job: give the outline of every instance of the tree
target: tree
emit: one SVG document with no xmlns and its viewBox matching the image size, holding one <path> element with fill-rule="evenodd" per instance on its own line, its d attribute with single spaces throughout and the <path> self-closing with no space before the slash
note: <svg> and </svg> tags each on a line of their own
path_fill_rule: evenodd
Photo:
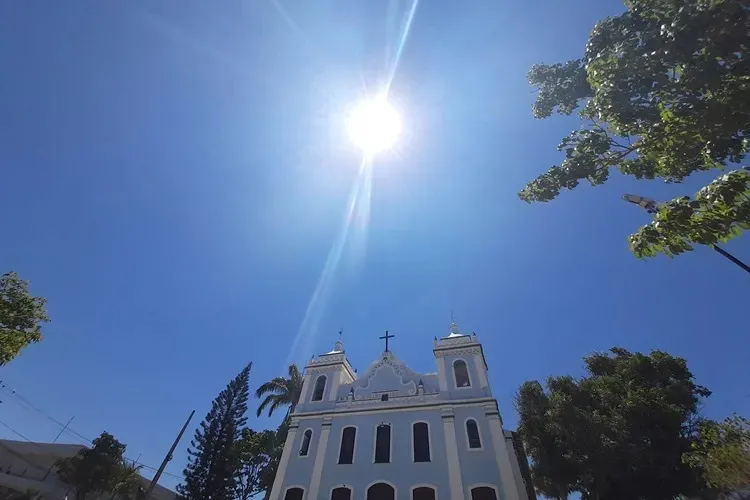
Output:
<svg viewBox="0 0 750 500">
<path fill-rule="evenodd" d="M 184 483 L 177 487 L 178 497 L 183 500 L 228 500 L 232 499 L 238 461 L 236 442 L 240 439 L 243 428 L 246 422 L 247 401 L 249 396 L 249 376 L 252 364 L 250 362 L 226 387 L 213 402 L 211 409 L 196 431 L 189 450 L 189 462 L 184 471 Z"/>
<path fill-rule="evenodd" d="M 239 466 L 235 483 L 234 496 L 235 500 L 248 500 L 265 489 L 262 484 L 262 478 L 271 460 L 275 445 L 276 432 L 269 430 L 257 432 L 250 429 L 244 429 L 241 438 L 238 443 Z"/>
<path fill-rule="evenodd" d="M 621 348 L 612 348 L 609 353 L 596 353 L 584 358 L 587 375 L 579 379 L 568 376 L 549 377 L 546 382 L 546 391 L 538 381 L 524 382 L 515 399 L 520 419 L 519 430 L 532 460 L 532 475 L 537 491 L 549 497 L 561 499 L 573 492 L 580 492 L 583 499 L 632 499 L 657 500 L 670 499 L 682 494 L 693 495 L 702 489 L 699 472 L 681 461 L 696 437 L 699 402 L 711 392 L 695 383 L 685 361 L 660 351 L 654 351 L 649 355 L 633 353 Z"/>
<path fill-rule="evenodd" d="M 76 500 L 85 500 L 88 494 L 111 491 L 119 477 L 123 456 L 126 446 L 109 433 L 104 432 L 92 442 L 92 448 L 84 448 L 72 457 L 61 459 L 56 462 L 59 478 L 64 482 L 74 487 Z"/>
<path fill-rule="evenodd" d="M 298 401 L 302 390 L 303 380 L 302 376 L 296 365 L 293 364 L 288 366 L 288 377 L 277 377 L 261 385 L 257 390 L 255 394 L 257 398 L 265 397 L 262 401 L 257 410 L 257 416 L 260 416 L 265 409 L 268 408 L 268 414 L 270 417 L 277 408 L 284 406 L 290 407 L 288 413 L 293 412 Z"/>
<path fill-rule="evenodd" d="M 750 487 L 750 422 L 746 419 L 736 416 L 726 418 L 722 423 L 708 421 L 702 423 L 700 430 L 699 439 L 692 444 L 692 449 L 684 458 L 685 462 L 704 471 L 704 476 L 708 485 L 724 491 Z"/>
<path fill-rule="evenodd" d="M 141 480 L 140 471 L 143 467 L 137 464 L 133 461 L 129 461 L 124 459 L 120 466 L 113 486 L 111 500 L 118 498 L 122 500 L 128 500 L 136 496 L 138 491 L 141 486 Z"/>
<path fill-rule="evenodd" d="M 265 491 L 264 499 L 268 499 L 270 495 L 276 475 L 288 434 L 290 423 L 290 418 L 288 414 L 274 433 L 273 440 L 270 444 L 270 450 L 267 464 L 261 472 L 259 486 L 260 491 Z"/>
<path fill-rule="evenodd" d="M 21 279 L 13 272 L 7 272 L 0 277 L 0 366 L 5 365 L 18 355 L 22 349 L 31 343 L 39 342 L 42 338 L 41 329 L 41 323 L 49 321 L 45 308 L 46 299 L 39 297 L 34 297 L 29 294 L 28 287 L 28 282 Z"/>
<path fill-rule="evenodd" d="M 613 168 L 638 179 L 662 179 L 668 182 L 679 182 L 694 172 L 718 169 L 743 161 L 750 147 L 750 65 L 749 48 L 750 12 L 746 0 L 626 0 L 627 12 L 601 21 L 594 27 L 582 58 L 561 64 L 532 66 L 527 79 L 538 90 L 533 112 L 536 118 L 547 118 L 553 113 L 568 115 L 578 108 L 584 126 L 563 139 L 557 150 L 565 152 L 565 159 L 529 183 L 518 195 L 527 202 L 546 202 L 556 198 L 562 189 L 574 189 L 582 179 L 596 186 L 607 181 Z M 650 257 L 662 252 L 670 257 L 693 249 L 692 244 L 712 245 L 750 230 L 750 171 L 740 168 L 721 175 L 692 198 L 680 197 L 661 206 L 651 223 L 643 227 L 628 240 L 637 257 Z"/>
</svg>

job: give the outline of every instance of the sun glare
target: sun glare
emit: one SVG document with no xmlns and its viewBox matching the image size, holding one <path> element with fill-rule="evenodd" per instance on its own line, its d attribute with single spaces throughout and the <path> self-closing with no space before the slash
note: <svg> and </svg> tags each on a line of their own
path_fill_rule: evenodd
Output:
<svg viewBox="0 0 750 500">
<path fill-rule="evenodd" d="M 398 112 L 390 105 L 384 96 L 360 102 L 352 111 L 347 122 L 347 127 L 351 141 L 367 155 L 371 155 L 388 149 L 393 146 L 401 130 L 401 122 Z"/>
</svg>

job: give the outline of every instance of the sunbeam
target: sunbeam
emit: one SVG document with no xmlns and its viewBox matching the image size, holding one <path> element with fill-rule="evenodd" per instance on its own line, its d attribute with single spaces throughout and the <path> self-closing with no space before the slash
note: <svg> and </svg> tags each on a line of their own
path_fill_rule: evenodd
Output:
<svg viewBox="0 0 750 500">
<path fill-rule="evenodd" d="M 369 113 L 368 120 L 358 124 L 355 119 L 353 130 L 351 119 L 348 124 L 350 128 L 349 133 L 361 149 L 363 154 L 357 178 L 351 190 L 341 226 L 329 252 L 322 271 L 306 308 L 303 319 L 291 345 L 286 364 L 301 362 L 313 352 L 320 325 L 335 286 L 335 279 L 340 269 L 347 248 L 349 252 L 347 261 L 354 277 L 364 263 L 366 258 L 371 206 L 373 155 L 378 150 L 387 149 L 392 143 L 400 130 L 400 123 L 397 113 L 387 104 L 387 97 L 396 74 L 408 37 L 419 2 L 418 0 L 413 1 L 402 17 L 397 38 L 395 53 L 390 61 L 386 62 L 386 77 L 383 86 L 374 98 L 364 100 L 360 105 L 382 100 L 383 106 L 377 107 L 377 113 Z M 373 137 L 371 129 L 377 120 L 373 120 L 373 116 L 386 123 L 386 128 L 391 127 L 395 137 Z M 272 0 L 273 5 L 297 33 L 301 31 L 276 0 Z M 365 140 L 360 132 L 371 133 Z"/>
<path fill-rule="evenodd" d="M 326 305 L 332 291 L 334 278 L 349 240 L 350 231 L 354 228 L 357 240 L 361 244 L 365 241 L 370 217 L 371 171 L 371 157 L 363 157 L 356 181 L 351 191 L 341 226 L 327 257 L 325 264 L 308 304 L 301 324 L 293 341 L 285 365 L 296 362 L 300 362 L 313 349 L 320 322 L 324 314 Z M 364 257 L 364 250 L 359 250 L 358 254 Z"/>
</svg>

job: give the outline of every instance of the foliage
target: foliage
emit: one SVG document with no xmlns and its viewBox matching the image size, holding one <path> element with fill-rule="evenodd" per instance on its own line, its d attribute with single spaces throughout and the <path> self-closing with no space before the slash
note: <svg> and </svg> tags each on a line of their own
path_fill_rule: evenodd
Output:
<svg viewBox="0 0 750 500">
<path fill-rule="evenodd" d="M 274 450 L 276 433 L 270 430 L 256 432 L 250 429 L 244 429 L 241 438 L 237 444 L 239 465 L 234 490 L 234 498 L 238 500 L 247 500 L 265 489 L 261 485 L 261 479 L 271 460 L 271 456 Z"/>
<path fill-rule="evenodd" d="M 726 418 L 723 422 L 704 422 L 701 426 L 698 440 L 692 444 L 692 449 L 684 458 L 685 462 L 693 466 L 701 468 L 704 472 L 704 476 L 708 485 L 723 490 L 730 490 L 750 487 L 750 422 L 746 419 L 736 416 Z"/>
<path fill-rule="evenodd" d="M 264 498 L 268 498 L 271 492 L 288 434 L 290 422 L 290 417 L 287 415 L 274 433 L 274 438 L 268 451 L 268 462 L 265 468 L 260 473 L 259 491 L 265 491 Z"/>
<path fill-rule="evenodd" d="M 56 462 L 59 478 L 64 482 L 74 487 L 76 500 L 84 500 L 90 494 L 111 491 L 117 483 L 120 476 L 121 466 L 123 462 L 123 456 L 126 446 L 120 442 L 109 433 L 104 432 L 92 442 L 92 448 L 86 448 L 79 451 L 75 456 L 61 459 Z"/>
<path fill-rule="evenodd" d="M 233 498 L 238 462 L 236 442 L 240 439 L 246 420 L 247 402 L 249 395 L 249 376 L 252 363 L 249 363 L 226 387 L 213 402 L 211 409 L 196 431 L 189 450 L 189 462 L 184 471 L 184 483 L 177 486 L 178 496 L 181 500 L 229 500 Z"/>
<path fill-rule="evenodd" d="M 538 91 L 533 111 L 536 118 L 546 118 L 555 113 L 568 115 L 579 108 L 583 126 L 563 139 L 557 150 L 565 152 L 565 159 L 529 183 L 518 195 L 527 202 L 552 201 L 563 189 L 574 189 L 582 179 L 596 185 L 606 182 L 613 168 L 639 179 L 661 179 L 678 183 L 694 172 L 718 169 L 743 161 L 750 147 L 750 60 L 747 53 L 750 46 L 750 11 L 745 0 L 628 0 L 626 13 L 600 21 L 592 30 L 583 58 L 559 64 L 532 66 L 527 79 Z M 663 253 L 673 256 L 692 249 L 692 244 L 712 244 L 729 239 L 750 228 L 750 173 L 741 169 L 721 176 L 691 199 L 681 197 L 662 206 L 653 222 L 630 237 L 630 247 L 639 258 Z"/>
<path fill-rule="evenodd" d="M 629 352 L 621 348 L 613 348 L 609 353 L 597 353 L 584 358 L 587 375 L 580 379 L 567 376 L 549 377 L 546 382 L 546 391 L 538 381 L 524 382 L 515 399 L 520 418 L 519 430 L 532 460 L 532 476 L 538 492 L 553 498 L 566 498 L 569 493 L 580 492 L 583 499 L 632 499 L 657 500 L 674 498 L 679 495 L 693 495 L 702 488 L 698 472 L 682 462 L 681 458 L 695 438 L 700 420 L 698 413 L 700 399 L 711 394 L 707 389 L 695 384 L 684 360 L 660 351 L 654 351 L 649 355 Z"/>
<path fill-rule="evenodd" d="M 112 499 L 117 498 L 121 500 L 127 500 L 136 497 L 141 487 L 141 480 L 140 471 L 143 467 L 132 461 L 124 460 L 120 465 L 116 479 L 112 488 Z"/>
<path fill-rule="evenodd" d="M 45 308 L 46 299 L 39 297 L 34 297 L 29 294 L 28 287 L 28 282 L 21 279 L 13 272 L 7 272 L 0 277 L 0 366 L 6 364 L 19 355 L 20 351 L 29 344 L 38 342 L 42 339 L 41 324 L 49 321 Z"/>
<path fill-rule="evenodd" d="M 288 366 L 288 377 L 277 377 L 261 385 L 257 390 L 255 394 L 257 398 L 265 397 L 262 401 L 257 410 L 257 416 L 260 416 L 265 409 L 268 408 L 268 414 L 270 417 L 277 408 L 284 406 L 289 406 L 289 413 L 293 412 L 298 401 L 302 390 L 303 378 L 297 366 L 293 364 Z"/>
<path fill-rule="evenodd" d="M 38 491 L 32 489 L 28 489 L 24 492 L 20 492 L 16 491 L 4 486 L 0 485 L 0 500 L 36 500 L 40 495 Z"/>
</svg>

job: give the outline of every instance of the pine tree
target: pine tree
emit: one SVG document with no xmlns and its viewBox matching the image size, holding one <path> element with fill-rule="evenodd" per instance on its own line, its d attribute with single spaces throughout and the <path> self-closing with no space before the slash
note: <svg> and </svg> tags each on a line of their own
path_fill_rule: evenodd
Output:
<svg viewBox="0 0 750 500">
<path fill-rule="evenodd" d="M 189 450 L 189 462 L 184 472 L 184 482 L 177 487 L 179 500 L 231 500 L 238 460 L 235 444 L 240 438 L 247 419 L 245 416 L 249 394 L 249 375 L 252 363 L 249 363 L 227 386 L 212 403 L 212 407 L 204 420 L 196 431 Z"/>
</svg>

